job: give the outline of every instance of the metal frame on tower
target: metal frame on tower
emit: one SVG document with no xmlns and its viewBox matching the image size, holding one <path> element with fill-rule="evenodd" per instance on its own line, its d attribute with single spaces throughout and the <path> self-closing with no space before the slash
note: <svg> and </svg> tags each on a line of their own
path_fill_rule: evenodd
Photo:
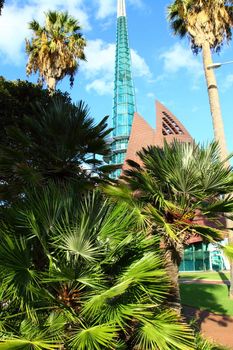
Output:
<svg viewBox="0 0 233 350">
<path fill-rule="evenodd" d="M 128 37 L 128 33 L 125 0 L 118 0 L 117 13 L 117 39 L 116 48 L 115 69 L 114 92 L 113 121 L 113 128 L 111 150 L 112 148 L 111 164 L 122 166 L 124 162 L 127 150 L 134 114 L 136 111 L 135 94 L 133 81 L 132 77 L 131 60 L 130 50 Z M 118 178 L 121 172 L 121 169 L 112 172 L 112 178 Z"/>
</svg>

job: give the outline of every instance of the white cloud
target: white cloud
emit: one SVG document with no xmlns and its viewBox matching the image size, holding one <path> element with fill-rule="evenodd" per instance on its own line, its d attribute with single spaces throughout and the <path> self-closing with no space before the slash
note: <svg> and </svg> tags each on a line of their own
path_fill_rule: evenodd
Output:
<svg viewBox="0 0 233 350">
<path fill-rule="evenodd" d="M 112 74 L 114 70 L 115 45 L 106 43 L 100 39 L 95 40 L 91 40 L 87 42 L 86 52 L 87 62 L 82 65 L 82 69 L 84 72 L 86 77 L 89 78 L 96 76 L 103 73 L 103 70 L 107 74 Z"/>
<path fill-rule="evenodd" d="M 87 91 L 91 91 L 92 90 L 98 93 L 99 95 L 112 94 L 113 88 L 112 84 L 114 77 L 114 63 L 115 49 L 115 45 L 106 43 L 99 39 L 95 40 L 89 41 L 87 46 L 86 51 L 87 62 L 81 65 L 80 69 L 84 74 L 85 77 L 89 82 L 86 87 Z"/>
<path fill-rule="evenodd" d="M 132 61 L 133 75 L 135 77 L 144 77 L 151 78 L 152 75 L 149 67 L 145 61 L 145 59 L 138 54 L 137 51 L 136 51 L 132 49 L 131 52 Z"/>
<path fill-rule="evenodd" d="M 115 14 L 117 10 L 117 0 L 96 0 L 98 7 L 97 14 L 97 18 L 102 19 L 107 18 L 105 17 L 111 16 Z M 128 0 L 129 4 L 136 7 L 140 7 L 139 8 L 143 6 L 143 4 L 142 0 Z"/>
<path fill-rule="evenodd" d="M 190 76 L 192 78 L 191 83 L 192 84 L 191 89 L 196 90 L 200 88 L 200 79 L 203 75 L 203 68 L 200 56 L 194 56 L 191 49 L 185 47 L 179 43 L 177 43 L 161 54 L 159 57 L 163 62 L 163 70 L 162 74 L 157 77 L 156 81 L 163 81 L 168 79 L 172 75 L 176 74 L 182 70 L 187 72 Z"/>
<path fill-rule="evenodd" d="M 116 11 L 116 0 L 98 0 L 98 5 L 97 18 L 102 19 L 108 16 L 113 15 Z"/>
<path fill-rule="evenodd" d="M 90 27 L 87 14 L 84 7 L 84 0 L 50 0 L 49 2 L 46 0 L 34 0 L 26 2 L 22 5 L 22 0 L 17 0 L 6 3 L 0 20 L 0 53 L 2 58 L 15 64 L 21 64 L 24 56 L 24 46 L 25 38 L 30 36 L 31 34 L 28 28 L 28 24 L 32 19 L 36 19 L 42 23 L 44 18 L 44 12 L 57 9 L 63 10 L 67 10 L 70 14 L 79 19 L 80 23 L 86 30 L 91 28 Z"/>
<path fill-rule="evenodd" d="M 160 59 L 162 59 L 164 64 L 164 71 L 167 73 L 177 73 L 179 70 L 184 69 L 193 74 L 198 76 L 202 75 L 202 65 L 199 58 L 198 57 L 193 55 L 191 49 L 183 47 L 182 45 L 178 43 L 173 46 L 168 50 L 160 55 Z"/>
<path fill-rule="evenodd" d="M 105 80 L 101 79 L 97 79 L 86 85 L 86 90 L 90 92 L 92 90 L 96 92 L 98 93 L 96 94 L 103 96 L 103 95 L 107 95 L 111 94 L 112 96 L 114 86 L 113 81 L 111 81 L 107 79 Z"/>
<path fill-rule="evenodd" d="M 96 39 L 98 40 L 89 41 L 87 46 L 86 51 L 87 62 L 83 64 L 80 68 L 84 75 L 86 79 L 90 81 L 86 87 L 88 91 L 95 90 L 99 95 L 108 94 L 112 94 L 113 90 L 113 86 L 112 83 L 114 79 L 115 55 L 115 44 L 111 43 L 106 43 L 100 39 Z M 148 66 L 143 57 L 140 56 L 135 50 L 131 50 L 133 77 L 142 77 L 150 79 L 152 75 Z"/>
</svg>

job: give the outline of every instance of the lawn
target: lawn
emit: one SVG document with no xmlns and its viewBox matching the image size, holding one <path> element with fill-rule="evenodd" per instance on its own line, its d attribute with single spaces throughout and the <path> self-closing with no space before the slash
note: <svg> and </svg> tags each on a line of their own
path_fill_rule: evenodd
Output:
<svg viewBox="0 0 233 350">
<path fill-rule="evenodd" d="M 228 299 L 228 287 L 225 285 L 212 285 L 204 284 L 206 285 L 196 284 L 192 284 L 186 285 L 184 284 L 180 286 L 182 304 L 194 307 L 203 310 L 207 310 L 211 312 L 220 314 L 233 316 L 233 300 Z"/>
<path fill-rule="evenodd" d="M 180 278 L 189 279 L 198 279 L 215 280 L 219 280 L 226 279 L 226 280 L 230 278 L 230 274 L 231 273 L 223 271 L 225 272 L 181 272 L 179 273 L 180 277 Z"/>
</svg>

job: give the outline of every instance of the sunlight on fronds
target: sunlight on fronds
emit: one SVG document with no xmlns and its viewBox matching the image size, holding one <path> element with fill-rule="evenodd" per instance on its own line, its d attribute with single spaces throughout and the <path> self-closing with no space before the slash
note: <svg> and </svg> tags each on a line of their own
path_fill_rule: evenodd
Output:
<svg viewBox="0 0 233 350">
<path fill-rule="evenodd" d="M 222 249 L 224 253 L 229 259 L 233 261 L 233 245 L 227 245 L 225 246 L 221 246 Z"/>
<path fill-rule="evenodd" d="M 37 21 L 33 20 L 30 24 L 30 29 L 35 33 L 31 40 L 26 40 L 26 51 L 29 56 L 27 66 L 27 75 L 39 72 L 42 82 L 44 79 L 51 90 L 55 90 L 56 83 L 61 80 L 67 75 L 70 76 L 71 87 L 73 85 L 74 77 L 78 69 L 80 60 L 85 60 L 84 49 L 86 45 L 86 41 L 80 32 L 81 27 L 76 19 L 68 15 L 68 13 L 48 11 L 45 15 L 45 24 L 42 28 Z"/>
<path fill-rule="evenodd" d="M 131 284 L 132 282 L 131 278 L 120 283 L 115 285 L 112 287 L 105 290 L 100 294 L 99 295 L 95 295 L 86 302 L 84 306 L 83 311 L 84 315 L 96 316 L 101 310 L 104 307 L 108 300 L 110 300 L 116 297 L 118 297 L 125 293 Z"/>
<path fill-rule="evenodd" d="M 114 348 L 117 335 L 118 328 L 111 326 L 107 324 L 106 325 L 102 324 L 104 325 L 99 325 L 94 327 L 83 329 L 79 329 L 74 336 L 73 335 L 70 342 L 71 348 L 71 349 L 88 350 L 93 349 L 100 350 L 104 347 L 105 348 L 110 348 L 108 349 Z"/>
<path fill-rule="evenodd" d="M 211 49 L 219 51 L 224 41 L 229 41 L 232 36 L 231 28 L 233 16 L 233 12 L 232 11 L 233 7 L 231 2 L 219 0 L 217 1 L 210 0 L 202 1 L 200 0 L 196 1 L 190 0 L 186 1 L 182 0 L 174 0 L 168 7 L 168 19 L 172 30 L 175 35 L 179 35 L 181 37 L 188 36 L 191 41 L 193 52 L 197 53 L 202 46 L 204 40 L 208 40 Z"/>
<path fill-rule="evenodd" d="M 171 312 L 167 311 L 157 316 L 153 319 L 142 322 L 138 329 L 134 342 L 139 349 L 148 350 L 159 349 L 168 350 L 172 349 L 187 350 L 194 350 L 193 341 L 194 337 L 192 332 L 187 325 L 177 322 L 175 314 Z M 163 334 L 163 337 L 160 335 Z"/>
<path fill-rule="evenodd" d="M 120 350 L 127 349 L 128 343 L 133 344 L 141 328 L 146 335 L 145 347 L 141 346 L 141 350 L 153 349 L 154 338 L 148 338 L 148 324 L 160 333 L 160 344 L 175 346 L 179 329 L 180 344 L 186 344 L 188 330 L 181 325 L 177 316 L 168 319 L 165 311 L 161 315 L 161 310 L 168 310 L 165 302 L 171 285 L 163 266 L 160 249 L 160 236 L 151 234 L 139 227 L 134 211 L 129 209 L 128 203 L 116 203 L 102 196 L 99 192 L 95 194 L 90 193 L 78 199 L 75 191 L 67 191 L 64 186 L 64 193 L 57 194 L 54 188 L 47 187 L 45 191 L 41 190 L 39 194 L 26 197 L 20 212 L 14 211 L 22 226 L 15 226 L 8 230 L 4 227 L 0 230 L 2 241 L 0 248 L 0 291 L 3 302 L 1 321 L 1 334 L 0 349 L 49 350 L 63 348 L 88 350 L 92 349 L 101 350 L 105 348 Z M 179 345 L 176 349 L 185 350 L 187 349 Z M 172 328 L 170 333 L 168 326 L 169 321 Z M 20 239 L 22 232 L 27 234 Z M 45 199 L 46 203 L 39 203 Z"/>
</svg>

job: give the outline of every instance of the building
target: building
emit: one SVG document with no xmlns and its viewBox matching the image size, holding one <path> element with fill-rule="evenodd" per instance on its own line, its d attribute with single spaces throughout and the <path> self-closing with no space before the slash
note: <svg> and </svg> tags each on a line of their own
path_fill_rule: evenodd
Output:
<svg viewBox="0 0 233 350">
<path fill-rule="evenodd" d="M 145 119 L 136 112 L 136 107 L 134 85 L 132 75 L 131 60 L 129 43 L 125 0 L 118 0 L 117 7 L 117 36 L 115 62 L 114 91 L 113 110 L 112 124 L 113 128 L 111 143 L 112 154 L 110 163 L 114 165 L 119 165 L 120 169 L 111 174 L 113 178 L 118 178 L 121 173 L 123 164 L 125 164 L 126 158 L 136 160 L 136 152 L 142 148 L 152 144 L 154 145 L 163 146 L 164 140 L 171 143 L 175 138 L 184 142 L 189 142 L 192 140 L 191 136 L 185 128 L 173 114 L 164 106 L 158 102 L 156 104 L 156 128 L 155 130 L 147 123 Z"/>
<path fill-rule="evenodd" d="M 192 142 L 192 137 L 181 122 L 163 105 L 159 102 L 156 102 L 156 128 L 154 129 L 148 124 L 144 118 L 137 113 L 136 108 L 134 86 L 132 76 L 130 50 L 128 36 L 126 9 L 125 0 L 118 0 L 117 21 L 117 36 L 115 66 L 114 94 L 113 113 L 113 120 L 112 118 L 113 130 L 111 144 L 112 154 L 110 164 L 118 165 L 119 169 L 112 173 L 112 178 L 116 179 L 119 177 L 123 169 L 127 167 L 126 160 L 129 159 L 139 162 L 136 153 L 144 147 L 151 145 L 163 147 L 165 140 L 168 144 L 176 140 L 183 142 Z M 181 270 L 188 271 L 202 270 L 223 269 L 225 268 L 224 260 L 218 249 L 212 245 L 204 244 L 199 237 L 194 237 L 193 239 L 185 250 L 184 259 L 181 265 Z"/>
<path fill-rule="evenodd" d="M 158 146 L 163 147 L 165 141 L 169 143 L 173 142 L 175 139 L 184 142 L 192 142 L 192 137 L 186 129 L 178 119 L 163 105 L 157 101 L 156 104 L 156 127 L 154 130 L 139 113 L 135 112 L 127 151 L 126 155 L 126 159 L 130 159 L 139 162 L 136 152 L 149 145 L 154 145 Z M 122 168 L 126 167 L 125 163 Z"/>
<path fill-rule="evenodd" d="M 117 39 L 116 48 L 115 67 L 114 90 L 113 117 L 112 122 L 113 126 L 112 141 L 111 147 L 112 151 L 111 164 L 118 165 L 122 165 L 124 162 L 128 146 L 134 114 L 136 110 L 135 95 L 132 76 L 130 50 L 128 36 L 127 22 L 125 0 L 118 0 L 117 21 Z M 121 169 L 115 171 L 112 175 L 113 178 L 118 178 L 121 172 Z"/>
</svg>

